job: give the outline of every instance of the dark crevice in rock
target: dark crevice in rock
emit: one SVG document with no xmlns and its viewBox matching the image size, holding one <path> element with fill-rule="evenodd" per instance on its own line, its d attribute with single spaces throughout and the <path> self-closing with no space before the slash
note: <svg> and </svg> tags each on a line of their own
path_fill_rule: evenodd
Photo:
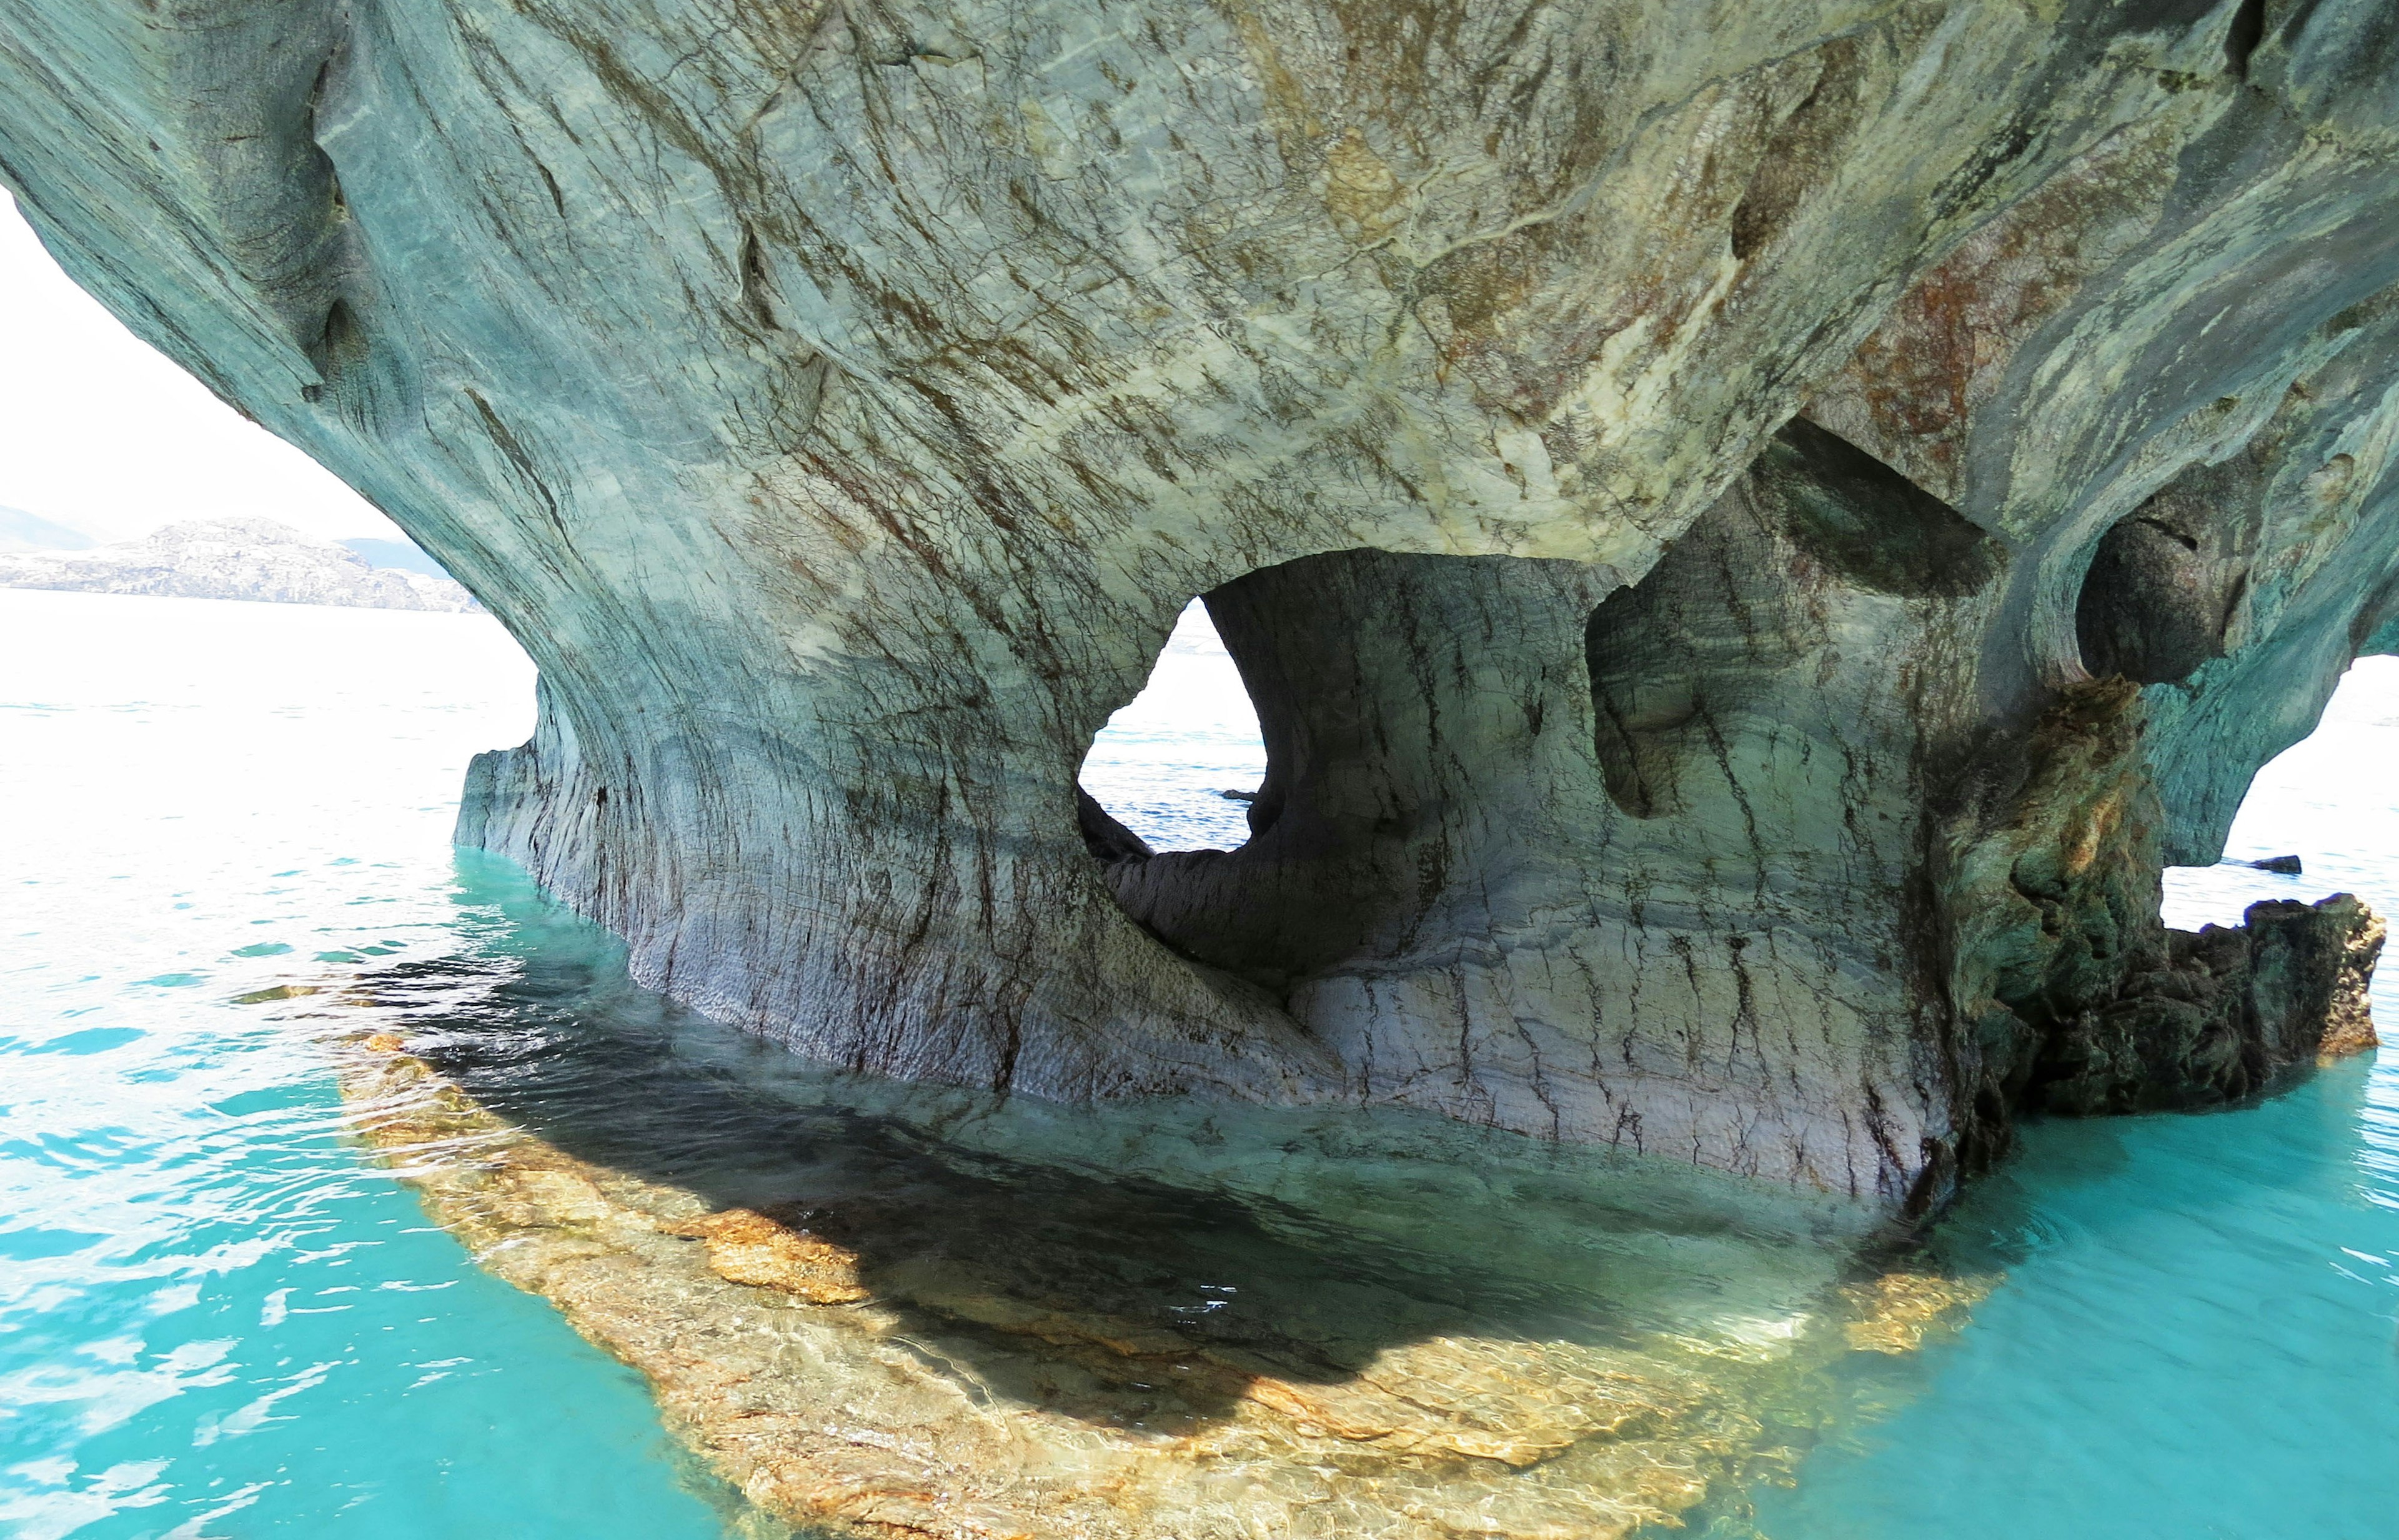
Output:
<svg viewBox="0 0 2399 1540">
<path fill-rule="evenodd" d="M 1680 809 L 1682 781 L 1696 753 L 1724 763 L 1720 718 L 1743 709 L 1761 678 L 1808 649 L 1817 628 L 1782 574 L 1795 570 L 1778 553 L 1807 559 L 1823 584 L 1868 594 L 1928 601 L 1954 601 L 1981 591 L 2004 567 L 2004 551 L 1986 533 L 1892 469 L 1820 426 L 1800 417 L 1784 426 L 1752 466 L 1741 501 L 1747 518 L 1709 519 L 1685 535 L 1641 584 L 1613 595 L 1590 615 L 1582 648 L 1593 701 L 1593 746 L 1606 790 L 1617 806 L 1636 818 L 1654 819 Z"/>
<path fill-rule="evenodd" d="M 309 353 L 321 383 L 305 387 L 303 396 L 311 402 L 331 406 L 344 422 L 363 428 L 377 407 L 373 341 L 359 312 L 346 298 L 335 298 L 326 311 L 319 332 Z"/>
<path fill-rule="evenodd" d="M 1861 109 L 1859 90 L 1860 63 L 1858 40 L 1843 36 L 1826 43 L 1819 53 L 1819 74 L 1808 95 L 1774 128 L 1728 223 L 1732 255 L 1747 263 L 1765 250 L 1802 207 L 1809 194 L 1837 169 L 1840 146 L 1855 126 Z"/>
<path fill-rule="evenodd" d="M 1778 432 L 1752 468 L 1752 477 L 1770 483 L 1782 503 L 1788 533 L 1799 547 L 1865 589 L 1901 597 L 1958 598 L 1979 590 L 2000 571 L 2005 558 L 1998 542 L 1955 509 L 1874 456 L 1804 417 L 1795 417 Z"/>
<path fill-rule="evenodd" d="M 2076 628 L 2084 668 L 2094 676 L 2120 675 L 2144 685 L 2183 681 L 2208 660 L 2223 655 L 2226 628 L 2244 585 L 2245 574 L 2202 553 L 2199 537 L 2170 519 L 2137 513 L 2120 521 L 2102 537 L 2086 573 L 2076 608 Z"/>
<path fill-rule="evenodd" d="M 546 164 L 536 158 L 531 161 L 542 180 L 557 216 L 562 221 L 566 219 L 567 214 L 563 191 L 556 176 Z"/>
<path fill-rule="evenodd" d="M 356 312 L 346 300 L 336 299 L 327 310 L 312 358 L 330 385 L 337 385 L 346 376 L 353 376 L 372 352 L 366 331 Z"/>
<path fill-rule="evenodd" d="M 2224 52 L 2228 67 L 2237 78 L 2247 81 L 2251 60 L 2265 35 L 2267 0 L 2242 0 L 2228 27 L 2224 42 Z"/>
<path fill-rule="evenodd" d="M 745 224 L 742 231 L 738 262 L 741 297 L 746 309 L 758 325 L 771 332 L 785 330 L 777 317 L 772 299 L 772 284 L 766 268 L 763 251 L 756 231 Z"/>
<path fill-rule="evenodd" d="M 1585 626 L 1585 661 L 1593 694 L 1594 750 L 1608 795 L 1619 808 L 1636 818 L 1655 818 L 1676 809 L 1675 789 L 1687 734 L 1703 711 L 1695 679 L 1642 615 L 1627 615 L 1637 605 L 1627 591 L 1594 609 Z"/>
</svg>

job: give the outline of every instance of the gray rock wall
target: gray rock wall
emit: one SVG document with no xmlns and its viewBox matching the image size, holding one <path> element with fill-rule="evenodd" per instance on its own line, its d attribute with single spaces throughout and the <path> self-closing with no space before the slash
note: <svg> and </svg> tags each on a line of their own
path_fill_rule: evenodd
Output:
<svg viewBox="0 0 2399 1540">
<path fill-rule="evenodd" d="M 460 837 L 504 852 L 628 939 L 640 979 L 836 1062 L 1064 1098 L 1162 1093 L 1383 1101 L 1904 1201 L 1994 1152 L 2074 1023 L 2175 972 L 2153 912 L 2160 854 L 2209 855 L 2254 767 L 2309 725 L 2342 666 L 2391 622 L 2394 110 L 2399 36 L 2369 0 L 1481 4 L 1266 0 L 727 6 L 709 0 L 0 0 L 0 172 L 67 267 L 145 336 L 368 493 L 513 628 L 544 672 L 541 733 L 474 771 Z M 1206 594 L 1260 703 L 1276 763 L 1242 852 L 1144 860 L 1078 819 L 1075 766 L 1194 594 Z"/>
</svg>

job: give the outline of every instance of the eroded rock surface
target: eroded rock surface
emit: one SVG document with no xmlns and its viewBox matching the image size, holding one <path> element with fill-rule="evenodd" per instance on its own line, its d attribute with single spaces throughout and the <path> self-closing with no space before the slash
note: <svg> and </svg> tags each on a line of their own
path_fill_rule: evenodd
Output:
<svg viewBox="0 0 2399 1540">
<path fill-rule="evenodd" d="M 837 1064 L 1067 1099 L 1151 1094 L 1382 1101 L 1921 1206 L 2002 1146 L 2014 1110 L 2232 1095 L 2315 1049 L 2316 958 L 2349 952 L 2347 909 L 2242 940 L 2174 941 L 2155 922 L 2158 861 L 2212 858 L 2254 768 L 2306 731 L 2348 661 L 2397 641 L 2399 38 L 2380 0 L 1819 0 L 1799 4 L 1064 0 L 727 7 L 707 0 L 0 1 L 0 171 L 67 267 L 145 336 L 365 491 L 515 630 L 544 673 L 539 735 L 476 766 L 460 828 L 629 939 L 639 978 Z M 1204 594 L 1261 707 L 1274 760 L 1240 852 L 1152 858 L 1078 808 L 1075 766 L 1194 594 Z"/>
</svg>

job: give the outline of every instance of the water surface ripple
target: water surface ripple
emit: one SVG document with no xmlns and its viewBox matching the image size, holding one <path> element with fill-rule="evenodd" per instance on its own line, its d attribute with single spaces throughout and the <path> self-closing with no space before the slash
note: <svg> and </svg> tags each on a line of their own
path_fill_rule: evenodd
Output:
<svg viewBox="0 0 2399 1540">
<path fill-rule="evenodd" d="M 0 805 L 9 809 L 0 925 L 0 1533 L 29 1539 L 288 1533 L 407 1540 L 465 1535 L 697 1540 L 725 1533 L 706 1482 L 683 1473 L 640 1379 L 575 1336 L 547 1304 L 487 1277 L 345 1133 L 329 1060 L 305 1031 L 240 996 L 390 959 L 457 955 L 476 920 L 456 906 L 447 835 L 466 755 L 527 731 L 531 669 L 488 618 L 5 590 L 0 607 Z"/>
</svg>

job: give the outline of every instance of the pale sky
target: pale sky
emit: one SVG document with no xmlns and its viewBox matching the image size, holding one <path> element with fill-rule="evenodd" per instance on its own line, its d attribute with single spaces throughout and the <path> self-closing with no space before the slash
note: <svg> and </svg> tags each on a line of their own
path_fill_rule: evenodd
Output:
<svg viewBox="0 0 2399 1540">
<path fill-rule="evenodd" d="M 200 384 L 134 336 L 61 272 L 4 193 L 0 193 L 0 503 L 74 528 L 102 541 L 135 538 L 167 523 L 194 519 L 264 516 L 321 538 L 399 537 L 399 531 L 352 490 L 297 450 L 241 417 Z"/>
</svg>

